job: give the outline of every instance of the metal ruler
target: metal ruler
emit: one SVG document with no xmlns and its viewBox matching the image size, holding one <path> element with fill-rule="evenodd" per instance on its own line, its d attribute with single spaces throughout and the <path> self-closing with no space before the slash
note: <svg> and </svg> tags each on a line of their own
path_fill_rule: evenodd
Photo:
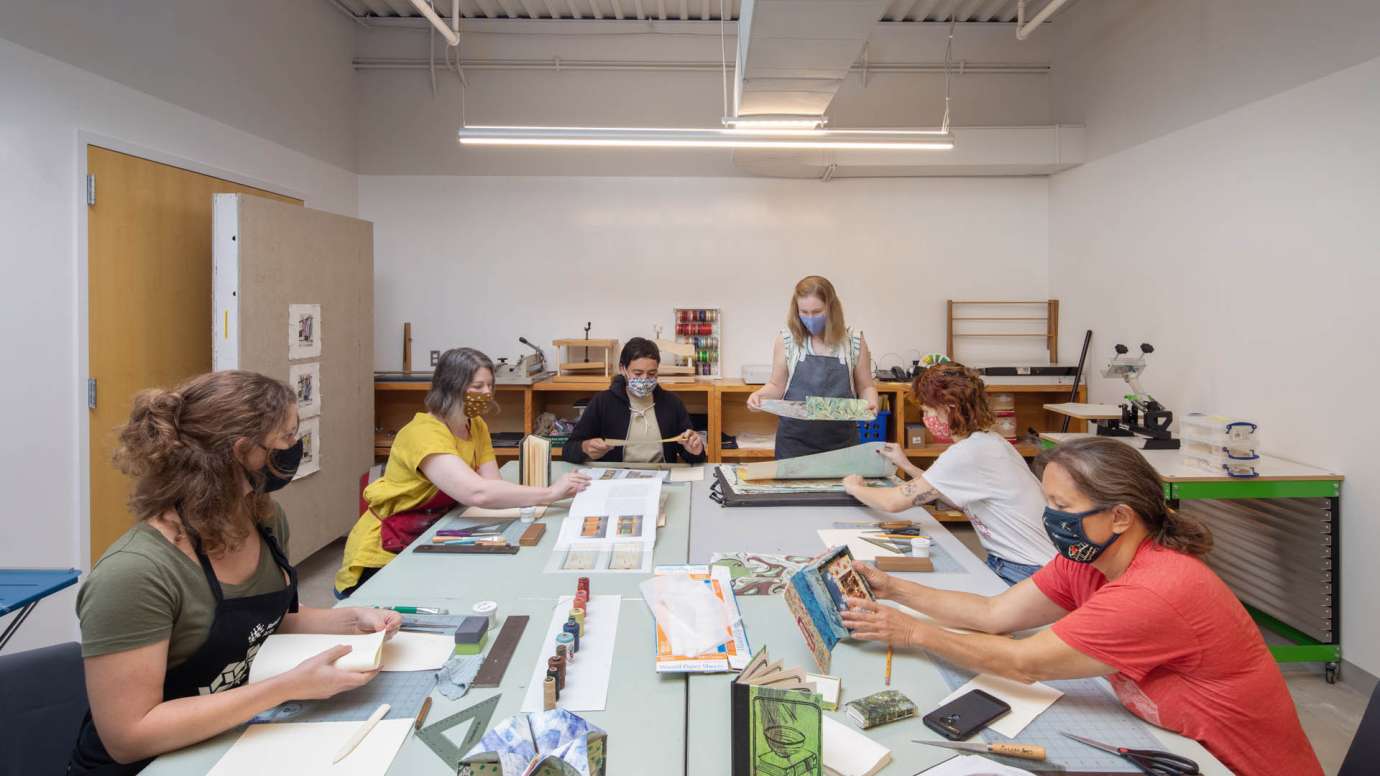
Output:
<svg viewBox="0 0 1380 776">
<path fill-rule="evenodd" d="M 500 685 L 513 654 L 529 620 L 528 615 L 510 615 L 506 619 L 497 637 L 492 645 L 471 686 L 475 688 L 496 688 Z"/>
<path fill-rule="evenodd" d="M 414 553 L 462 554 L 518 554 L 519 546 L 511 544 L 499 546 L 474 544 L 470 545 L 452 544 L 424 544 L 416 546 Z"/>
</svg>

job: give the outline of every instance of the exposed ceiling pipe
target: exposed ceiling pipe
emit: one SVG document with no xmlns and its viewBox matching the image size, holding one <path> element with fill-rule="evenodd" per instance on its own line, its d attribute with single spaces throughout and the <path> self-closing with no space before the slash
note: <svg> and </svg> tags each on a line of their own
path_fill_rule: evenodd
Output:
<svg viewBox="0 0 1380 776">
<path fill-rule="evenodd" d="M 722 67 L 719 60 L 691 61 L 605 60 L 575 60 L 560 58 L 558 67 L 555 58 L 531 60 L 505 59 L 465 59 L 458 64 L 466 69 L 489 70 L 634 71 L 705 72 L 719 73 Z M 1051 69 L 1049 64 L 961 62 L 958 72 L 963 75 L 980 74 L 1014 74 L 1047 75 Z M 944 63 L 904 62 L 881 63 L 873 61 L 868 64 L 870 78 L 882 74 L 943 74 Z M 428 63 L 425 58 L 356 58 L 353 62 L 354 68 L 360 70 L 406 70 L 427 69 Z M 860 70 L 861 64 L 854 64 L 852 70 Z M 729 63 L 730 70 L 735 66 Z"/>
<path fill-rule="evenodd" d="M 1046 6 L 1027 23 L 1025 19 L 1025 8 L 1026 0 L 1018 0 L 1017 11 L 1017 20 L 1016 36 L 1018 40 L 1024 40 L 1038 27 L 1061 7 L 1066 4 L 1069 0 L 1050 0 Z"/>
<path fill-rule="evenodd" d="M 413 7 L 429 21 L 434 28 L 441 33 L 450 46 L 459 46 L 459 25 L 460 21 L 459 8 L 459 0 L 452 0 L 452 21 L 454 29 L 447 25 L 426 0 L 410 0 Z"/>
</svg>

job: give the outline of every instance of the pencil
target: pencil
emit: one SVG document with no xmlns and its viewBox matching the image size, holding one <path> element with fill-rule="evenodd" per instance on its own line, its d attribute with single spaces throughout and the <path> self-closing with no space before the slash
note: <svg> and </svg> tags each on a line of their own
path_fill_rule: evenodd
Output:
<svg viewBox="0 0 1380 776">
<path fill-rule="evenodd" d="M 892 669 L 893 649 L 892 645 L 888 644 L 885 673 L 885 686 L 890 686 Z"/>
<path fill-rule="evenodd" d="M 420 731 L 425 723 L 427 716 L 432 704 L 432 699 L 429 695 L 424 701 L 415 720 L 414 727 L 414 731 Z"/>
</svg>

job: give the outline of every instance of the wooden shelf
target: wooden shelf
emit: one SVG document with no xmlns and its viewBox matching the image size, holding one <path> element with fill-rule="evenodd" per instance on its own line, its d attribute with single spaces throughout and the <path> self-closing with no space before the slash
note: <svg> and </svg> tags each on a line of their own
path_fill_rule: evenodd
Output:
<svg viewBox="0 0 1380 776">
<path fill-rule="evenodd" d="M 945 444 L 937 444 L 920 447 L 908 447 L 903 450 L 908 457 L 921 458 L 935 458 L 947 450 L 951 445 Z M 1023 457 L 1033 457 L 1039 454 L 1040 450 L 1039 446 L 1027 443 L 1020 443 L 1013 445 Z"/>
<path fill-rule="evenodd" d="M 776 427 L 775 415 L 749 412 L 743 403 L 747 395 L 762 386 L 745 384 L 741 379 L 698 378 L 693 382 L 665 384 L 662 388 L 682 395 L 691 411 L 708 415 L 708 462 L 773 459 L 772 449 L 738 449 L 720 450 L 721 433 L 769 433 Z M 493 431 L 532 433 L 536 416 L 547 410 L 566 417 L 571 416 L 574 401 L 606 389 L 606 384 L 545 380 L 529 385 L 495 385 L 502 411 L 488 419 Z M 422 402 L 431 382 L 389 381 L 375 383 L 375 426 L 390 430 L 375 434 L 374 453 L 379 460 L 388 456 L 396 430 L 425 409 Z M 1015 393 L 1019 431 L 1031 426 L 1041 431 L 1058 430 L 1061 418 L 1043 409 L 1044 402 L 1067 400 L 1070 388 L 1065 384 L 987 384 L 988 393 Z M 897 444 L 905 442 L 905 425 L 919 421 L 919 409 L 910 398 L 909 383 L 877 383 L 878 392 L 889 399 L 892 412 L 886 439 Z M 943 452 L 945 446 L 936 445 L 905 449 L 908 456 L 930 460 Z M 495 448 L 495 456 L 505 462 L 518 456 L 518 448 Z M 1019 445 L 1018 450 L 1027 458 L 1039 452 L 1033 445 Z M 1075 420 L 1070 431 L 1083 431 L 1086 424 Z M 553 458 L 561 459 L 561 448 L 553 449 Z M 1083 388 L 1080 399 L 1087 397 Z"/>
<path fill-rule="evenodd" d="M 724 460 L 761 458 L 762 459 L 769 459 L 774 457 L 774 450 L 770 449 L 721 449 L 720 454 L 720 458 Z"/>
</svg>

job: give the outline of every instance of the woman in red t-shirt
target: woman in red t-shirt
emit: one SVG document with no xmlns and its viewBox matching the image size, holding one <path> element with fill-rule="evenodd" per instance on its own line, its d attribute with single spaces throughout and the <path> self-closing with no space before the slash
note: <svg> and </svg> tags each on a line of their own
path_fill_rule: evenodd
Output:
<svg viewBox="0 0 1380 776">
<path fill-rule="evenodd" d="M 853 598 L 842 618 L 856 638 L 925 649 L 963 667 L 1025 682 L 1105 676 L 1124 705 L 1146 721 L 1195 739 L 1239 776 L 1319 776 L 1323 770 L 1301 728 L 1291 696 L 1254 622 L 1224 583 L 1199 559 L 1212 548 L 1212 536 L 1203 525 L 1168 508 L 1159 476 L 1138 451 L 1113 439 L 1092 437 L 1062 444 L 1041 456 L 1045 527 L 1059 554 L 1031 578 L 994 597 L 933 589 L 892 577 L 864 563 L 859 566 L 879 599 L 891 599 L 933 618 L 933 622 L 914 618 L 891 606 Z M 1018 640 L 1000 635 L 1043 626 L 1052 626 Z M 980 632 L 962 635 L 942 628 L 941 624 Z"/>
</svg>

